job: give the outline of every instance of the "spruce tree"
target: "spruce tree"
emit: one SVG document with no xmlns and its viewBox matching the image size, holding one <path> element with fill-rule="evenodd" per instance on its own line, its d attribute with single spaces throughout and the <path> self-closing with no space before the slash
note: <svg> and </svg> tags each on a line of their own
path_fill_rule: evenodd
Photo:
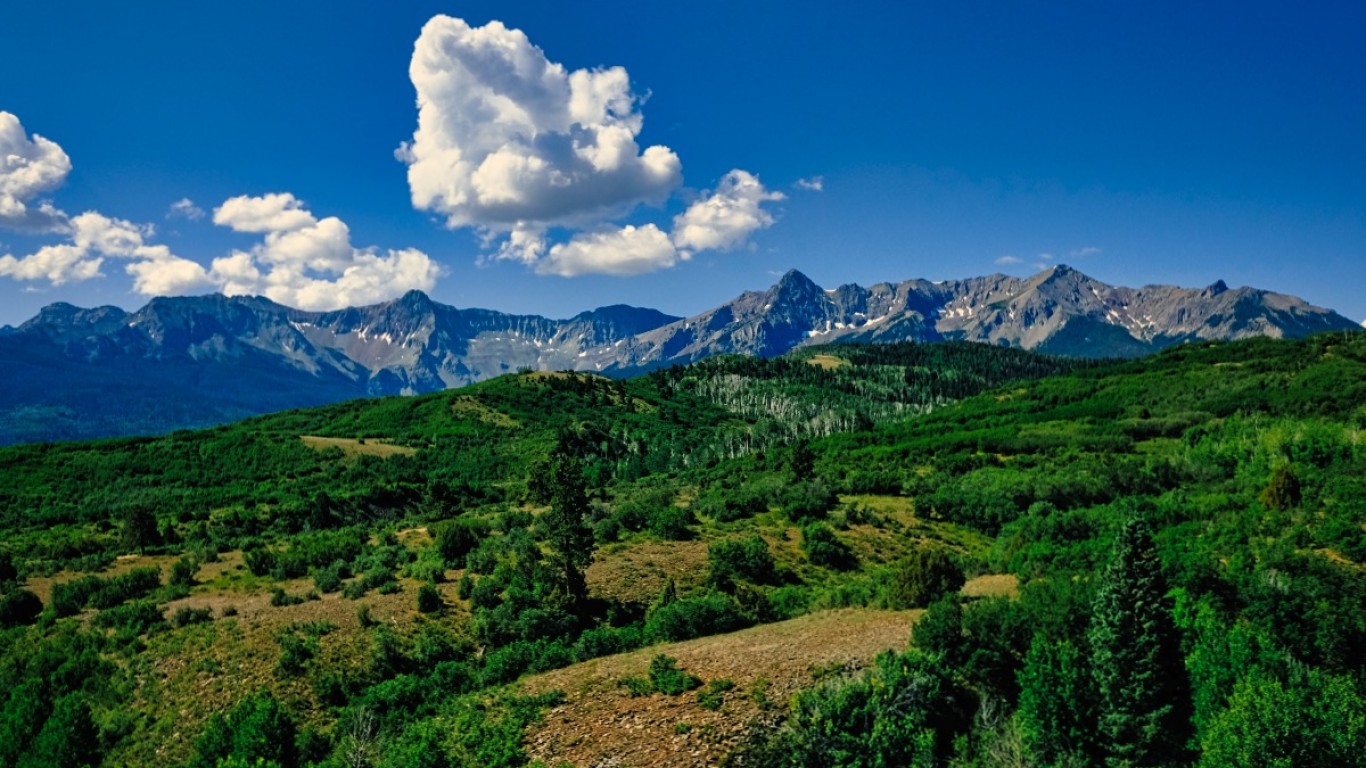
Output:
<svg viewBox="0 0 1366 768">
<path fill-rule="evenodd" d="M 1098 696 L 1100 749 L 1108 765 L 1118 768 L 1180 764 L 1190 759 L 1185 746 L 1191 734 L 1189 684 L 1159 560 L 1148 525 L 1136 517 L 1127 521 L 1120 532 L 1113 560 L 1102 577 L 1093 608 L 1089 637 L 1092 655 L 1092 671 Z"/>
<path fill-rule="evenodd" d="M 556 572 L 571 612 L 580 613 L 587 600 L 587 589 L 584 571 L 592 561 L 594 540 L 591 529 L 586 522 L 589 507 L 582 465 L 577 458 L 563 454 L 552 456 L 549 467 L 550 481 L 550 510 L 543 515 L 542 520 L 552 552 L 550 560 Z"/>
</svg>

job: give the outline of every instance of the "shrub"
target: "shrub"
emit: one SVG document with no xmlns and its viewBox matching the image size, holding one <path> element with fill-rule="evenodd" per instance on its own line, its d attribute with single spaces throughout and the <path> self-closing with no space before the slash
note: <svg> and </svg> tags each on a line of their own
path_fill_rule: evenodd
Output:
<svg viewBox="0 0 1366 768">
<path fill-rule="evenodd" d="M 753 517 L 768 511 L 768 504 L 765 495 L 758 490 L 745 488 L 732 491 L 724 491 L 698 501 L 698 511 L 708 516 L 717 522 L 725 523 Z"/>
<path fill-rule="evenodd" d="M 417 594 L 417 608 L 420 613 L 433 613 L 439 611 L 443 606 L 443 602 L 440 594 L 436 587 L 431 584 L 422 584 L 419 588 Z"/>
<path fill-rule="evenodd" d="M 269 549 L 260 548 L 245 551 L 243 555 L 244 562 L 249 572 L 258 577 L 264 577 L 270 575 L 276 566 L 276 557 Z"/>
<path fill-rule="evenodd" d="M 336 560 L 331 565 L 315 569 L 312 573 L 315 589 L 324 594 L 328 594 L 340 591 L 343 585 L 343 575 L 345 564 L 340 560 Z"/>
<path fill-rule="evenodd" d="M 283 589 L 277 587 L 272 591 L 270 605 L 274 607 L 282 607 L 303 604 L 306 600 L 305 596 L 291 595 L 287 594 Z"/>
<path fill-rule="evenodd" d="M 884 598 L 889 608 L 896 609 L 922 608 L 946 594 L 958 591 L 965 582 L 964 573 L 942 547 L 931 545 L 918 548 L 894 566 L 885 585 Z"/>
<path fill-rule="evenodd" d="M 169 574 L 168 583 L 175 586 L 189 587 L 196 583 L 195 576 L 198 569 L 198 564 L 195 559 L 187 555 L 177 559 L 172 566 Z"/>
<path fill-rule="evenodd" d="M 32 591 L 20 589 L 9 593 L 0 600 L 0 628 L 9 628 L 33 623 L 41 613 L 43 608 L 41 601 Z"/>
<path fill-rule="evenodd" d="M 857 559 L 848 546 L 836 536 L 829 526 L 821 522 L 812 522 L 802 528 L 802 546 L 809 562 L 815 565 L 838 570 L 849 570 L 857 566 Z"/>
<path fill-rule="evenodd" d="M 705 690 L 699 690 L 696 696 L 698 704 L 704 709 L 711 711 L 718 711 L 724 703 L 724 694 L 735 687 L 734 682 L 725 678 L 712 680 Z"/>
<path fill-rule="evenodd" d="M 488 535 L 488 528 L 478 520 L 462 517 L 445 524 L 436 530 L 436 548 L 448 567 L 453 568 L 464 568 L 466 556 L 479 545 L 480 541 Z"/>
<path fill-rule="evenodd" d="M 648 526 L 651 534 L 662 539 L 672 541 L 681 541 L 688 540 L 694 537 L 694 532 L 691 527 L 696 521 L 695 517 L 690 509 L 669 505 L 653 509 L 648 516 Z"/>
<path fill-rule="evenodd" d="M 811 519 L 822 519 L 839 502 L 836 494 L 821 481 L 810 481 L 792 484 L 782 495 L 782 504 L 785 514 L 793 521 L 801 522 Z"/>
<path fill-rule="evenodd" d="M 650 663 L 648 675 L 651 686 L 657 691 L 666 695 L 676 696 L 699 687 L 703 684 L 700 679 L 678 668 L 676 659 L 662 654 L 654 657 Z"/>
<path fill-rule="evenodd" d="M 761 537 L 755 535 L 748 538 L 723 540 L 712 543 L 708 548 L 708 559 L 709 563 L 708 580 L 712 586 L 723 589 L 728 588 L 738 579 L 761 584 L 768 584 L 776 582 L 776 565 L 767 545 Z"/>
<path fill-rule="evenodd" d="M 227 715 L 217 714 L 212 717 L 196 745 L 196 754 L 188 764 L 188 768 L 214 768 L 220 765 L 231 765 L 234 760 L 241 765 L 271 765 L 292 766 L 298 763 L 295 744 L 296 726 L 288 711 L 269 693 L 262 691 L 241 701 Z"/>
<path fill-rule="evenodd" d="M 171 619 L 171 624 L 178 628 L 190 625 L 212 621 L 212 610 L 208 608 L 200 608 L 182 607 L 175 612 Z"/>
<path fill-rule="evenodd" d="M 647 637 L 655 640 L 678 641 L 740 629 L 754 624 L 753 618 L 745 614 L 732 596 L 714 592 L 700 596 L 680 599 L 657 608 L 647 620 L 645 631 Z"/>
<path fill-rule="evenodd" d="M 164 617 L 160 609 L 151 601 L 138 601 L 103 610 L 93 618 L 92 624 L 97 627 L 114 629 L 121 633 L 136 635 L 144 634 L 150 630 L 165 623 Z"/>
<path fill-rule="evenodd" d="M 618 628 L 603 626 L 590 629 L 582 633 L 573 647 L 575 659 L 579 661 L 631 651 L 642 646 L 644 642 L 642 629 L 637 626 L 629 626 Z"/>
</svg>

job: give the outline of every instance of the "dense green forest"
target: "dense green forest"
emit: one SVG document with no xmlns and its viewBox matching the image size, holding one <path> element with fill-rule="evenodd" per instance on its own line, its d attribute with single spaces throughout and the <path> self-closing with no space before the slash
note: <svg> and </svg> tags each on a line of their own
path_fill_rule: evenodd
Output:
<svg viewBox="0 0 1366 768">
<path fill-rule="evenodd" d="M 721 358 L 625 381 L 565 373 L 523 373 L 432 396 L 357 401 L 154 438 L 9 447 L 0 456 L 0 766 L 494 766 L 527 764 L 525 733 L 574 691 L 525 691 L 516 680 L 603 656 L 851 607 L 911 611 L 912 641 L 860 667 L 813 673 L 803 689 L 745 724 L 723 761 L 734 766 L 1237 766 L 1366 765 L 1366 336 L 1186 345 L 1134 362 L 1082 362 L 972 344 L 824 347 L 773 360 Z M 621 681 L 632 696 L 690 696 L 725 713 L 739 695 L 728 680 L 701 681 L 661 654 L 644 677 Z M 698 557 L 695 578 L 611 578 L 611 568 L 651 551 Z M 961 588 L 988 576 L 1012 586 L 988 597 Z"/>
</svg>

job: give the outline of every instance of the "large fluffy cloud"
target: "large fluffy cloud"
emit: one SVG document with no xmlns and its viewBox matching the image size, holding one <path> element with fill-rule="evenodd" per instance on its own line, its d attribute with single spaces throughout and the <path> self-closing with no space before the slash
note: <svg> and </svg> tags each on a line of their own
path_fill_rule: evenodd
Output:
<svg viewBox="0 0 1366 768">
<path fill-rule="evenodd" d="M 87 212 L 66 220 L 68 242 L 43 247 L 33 254 L 20 258 L 9 255 L 0 258 L 0 275 L 27 281 L 45 280 L 53 285 L 82 281 L 102 276 L 101 268 L 107 258 L 126 260 L 125 271 L 133 277 L 135 290 L 146 295 L 161 295 L 205 288 L 209 283 L 205 270 L 195 262 L 175 256 L 167 246 L 147 244 L 144 239 L 154 233 L 150 226 L 140 226 L 125 220 L 111 218 L 96 212 Z"/>
<path fill-rule="evenodd" d="M 412 289 L 431 291 L 441 271 L 428 255 L 416 249 L 387 250 L 353 247 L 348 226 L 336 217 L 317 218 L 291 193 L 277 193 L 254 197 L 242 196 L 229 199 L 214 211 L 213 222 L 240 232 L 265 234 L 264 239 L 248 251 L 238 251 L 213 261 L 208 278 L 227 295 L 261 294 L 283 304 L 306 309 L 323 310 L 382 301 Z"/>
<path fill-rule="evenodd" d="M 785 199 L 782 193 L 767 190 L 753 174 L 736 169 L 726 175 L 713 193 L 695 202 L 674 220 L 673 241 L 678 248 L 691 251 L 712 250 L 730 250 L 744 243 L 753 232 L 771 225 L 774 219 L 771 213 L 762 207 L 763 203 Z"/>
<path fill-rule="evenodd" d="M 681 257 L 668 236 L 653 223 L 639 227 L 628 226 L 615 230 L 579 234 L 568 242 L 551 247 L 547 256 L 535 265 L 538 272 L 569 277 L 593 273 L 630 276 L 672 267 Z"/>
<path fill-rule="evenodd" d="M 0 226 L 16 230 L 39 232 L 61 231 L 66 226 L 66 216 L 49 202 L 34 200 L 39 196 L 54 190 L 62 184 L 72 167 L 70 159 L 58 144 L 36 134 L 29 138 L 17 116 L 0 110 Z"/>
<path fill-rule="evenodd" d="M 521 32 L 494 21 L 480 28 L 446 16 L 436 16 L 427 23 L 415 45 L 409 72 L 418 96 L 418 125 L 412 140 L 400 147 L 397 156 L 406 163 L 413 206 L 442 215 L 448 228 L 474 227 L 488 249 L 488 258 L 520 261 L 541 274 L 572 276 L 593 273 L 632 275 L 668 268 L 702 250 L 731 250 L 744 243 L 750 234 L 774 222 L 763 204 L 783 199 L 782 194 L 766 190 L 754 175 L 736 169 L 725 177 L 715 192 L 695 203 L 675 219 L 672 234 L 655 224 L 618 227 L 611 223 L 639 204 L 662 204 L 681 183 L 681 161 L 665 146 L 642 147 L 636 142 L 644 122 L 626 70 L 621 67 L 572 70 L 552 61 Z M 552 233 L 558 229 L 567 240 L 552 244 Z"/>
<path fill-rule="evenodd" d="M 16 117 L 0 111 L 0 228 L 59 233 L 64 241 L 44 246 L 26 256 L 0 255 L 0 276 L 31 282 L 43 281 L 55 286 L 103 277 L 106 264 L 121 261 L 135 292 L 145 295 L 170 295 L 217 289 L 229 294 L 263 294 L 279 302 L 309 309 L 330 309 L 385 300 L 411 289 L 431 290 L 441 270 L 425 253 L 412 249 L 382 251 L 352 246 L 349 228 L 338 217 L 316 218 L 292 193 L 231 197 L 214 211 L 213 222 L 239 232 L 264 235 L 256 246 L 213 261 L 211 268 L 175 255 L 167 246 L 148 242 L 155 228 L 89 211 L 73 218 L 44 201 L 33 204 L 37 196 L 56 189 L 71 170 L 70 160 L 58 144 L 36 135 L 30 140 Z M 172 205 L 170 214 L 192 220 L 204 213 L 186 198 Z"/>
<path fill-rule="evenodd" d="M 661 202 L 681 181 L 681 161 L 668 147 L 652 146 L 642 151 L 635 141 L 643 123 L 624 68 L 570 70 L 552 61 L 521 32 L 494 21 L 482 27 L 472 27 L 462 20 L 438 15 L 425 24 L 411 59 L 410 76 L 417 91 L 419 115 L 412 141 L 402 146 L 397 154 L 407 165 L 413 205 L 443 215 L 451 228 L 471 226 L 494 232 L 509 232 L 519 225 L 585 225 L 620 213 L 641 202 Z"/>
</svg>

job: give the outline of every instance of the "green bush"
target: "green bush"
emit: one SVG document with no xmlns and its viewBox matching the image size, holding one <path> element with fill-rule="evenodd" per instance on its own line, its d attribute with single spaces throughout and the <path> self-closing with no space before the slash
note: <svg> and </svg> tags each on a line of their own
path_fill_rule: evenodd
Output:
<svg viewBox="0 0 1366 768">
<path fill-rule="evenodd" d="M 104 610 L 96 614 L 91 623 L 97 627 L 114 629 L 122 633 L 134 635 L 141 635 L 159 626 L 164 626 L 165 620 L 162 611 L 151 601 L 137 601 Z"/>
<path fill-rule="evenodd" d="M 708 546 L 708 581 L 714 588 L 727 589 L 740 580 L 758 584 L 771 584 L 777 581 L 776 563 L 769 551 L 767 543 L 757 535 L 742 539 L 729 539 L 714 542 Z"/>
<path fill-rule="evenodd" d="M 422 584 L 419 588 L 417 594 L 417 608 L 420 613 L 433 613 L 439 611 L 443 606 L 443 601 L 439 592 L 433 584 Z"/>
<path fill-rule="evenodd" d="M 331 565 L 315 569 L 312 573 L 315 589 L 321 593 L 326 594 L 337 592 L 342 589 L 345 569 L 345 562 L 336 559 Z"/>
<path fill-rule="evenodd" d="M 648 515 L 648 528 L 651 534 L 661 539 L 672 541 L 683 541 L 693 539 L 695 534 L 691 526 L 696 522 L 695 516 L 690 509 L 669 505 L 652 509 Z"/>
<path fill-rule="evenodd" d="M 822 522 L 812 522 L 802 527 L 802 547 L 808 559 L 812 564 L 837 570 L 851 570 L 857 566 L 858 560 L 850 548 L 838 538 L 828 525 Z"/>
<path fill-rule="evenodd" d="M 194 624 L 203 623 L 212 621 L 212 609 L 208 608 L 202 608 L 182 607 L 172 615 L 171 622 L 173 626 L 178 628 Z"/>
<path fill-rule="evenodd" d="M 270 693 L 263 691 L 243 699 L 227 715 L 215 714 L 209 721 L 203 734 L 196 744 L 196 753 L 187 764 L 187 768 L 217 768 L 234 760 L 249 766 L 274 763 L 285 767 L 298 765 L 296 742 L 297 727 L 292 716 Z"/>
<path fill-rule="evenodd" d="M 926 545 L 913 550 L 908 556 L 894 565 L 884 586 L 884 599 L 889 608 L 900 610 L 925 607 L 942 596 L 959 590 L 966 581 L 963 572 L 944 549 L 936 545 Z"/>
<path fill-rule="evenodd" d="M 17 589 L 0 598 L 0 628 L 7 628 L 31 624 L 36 621 L 43 609 L 41 601 L 34 592 L 24 589 Z"/>
<path fill-rule="evenodd" d="M 479 545 L 489 532 L 487 526 L 474 518 L 462 517 L 441 525 L 436 531 L 436 548 L 448 567 L 457 569 L 466 567 L 466 556 Z"/>
<path fill-rule="evenodd" d="M 195 575 L 198 569 L 199 565 L 196 559 L 187 555 L 176 560 L 171 567 L 167 583 L 176 586 L 188 587 L 196 584 Z"/>
<path fill-rule="evenodd" d="M 678 668 L 676 659 L 662 654 L 654 657 L 649 665 L 648 678 L 652 687 L 660 693 L 671 696 L 676 696 L 702 686 L 702 680 Z"/>
<path fill-rule="evenodd" d="M 656 641 L 680 641 L 708 635 L 734 631 L 754 624 L 753 618 L 745 613 L 733 597 L 722 593 L 714 592 L 699 596 L 680 599 L 657 608 L 647 619 L 645 631 L 646 636 Z"/>
</svg>

